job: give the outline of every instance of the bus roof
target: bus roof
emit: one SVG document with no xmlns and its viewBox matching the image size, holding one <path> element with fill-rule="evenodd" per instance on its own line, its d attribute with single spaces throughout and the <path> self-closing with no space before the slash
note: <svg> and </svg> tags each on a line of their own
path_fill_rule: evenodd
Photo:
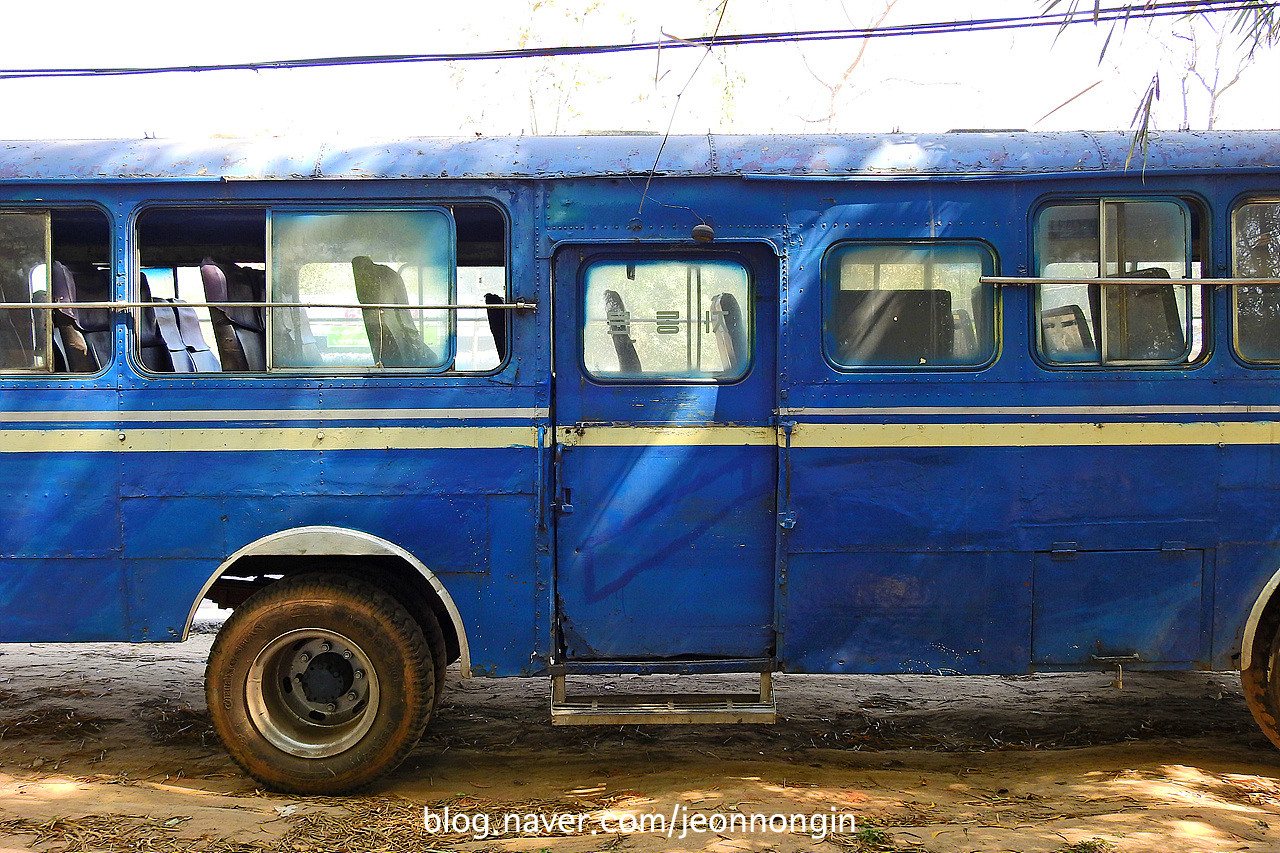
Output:
<svg viewBox="0 0 1280 853">
<path fill-rule="evenodd" d="M 0 180 L 7 181 L 379 179 L 506 178 L 539 179 L 649 175 L 674 176 L 809 177 L 1011 176 L 1047 174 L 1100 174 L 1139 170 L 1150 173 L 1214 169 L 1280 171 L 1280 131 L 1153 133 L 1147 151 L 1131 151 L 1132 136 L 1124 132 L 1054 132 L 958 131 L 940 134 L 697 136 L 630 134 L 540 137 L 416 138 L 361 142 L 343 140 L 326 142 L 285 137 L 195 140 L 24 140 L 0 142 Z"/>
</svg>

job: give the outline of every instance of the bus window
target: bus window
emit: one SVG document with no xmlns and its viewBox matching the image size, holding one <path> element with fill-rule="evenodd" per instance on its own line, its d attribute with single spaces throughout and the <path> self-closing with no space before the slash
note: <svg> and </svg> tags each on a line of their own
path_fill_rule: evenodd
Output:
<svg viewBox="0 0 1280 853">
<path fill-rule="evenodd" d="M 1233 275 L 1243 278 L 1280 278 L 1280 202 L 1264 201 L 1244 204 L 1236 210 L 1233 219 Z M 1233 291 L 1235 302 L 1235 343 L 1238 354 L 1247 361 L 1261 363 L 1280 363 L 1280 286 L 1262 285 L 1234 287 Z"/>
<path fill-rule="evenodd" d="M 422 310 L 413 305 L 450 305 L 453 289 L 452 221 L 444 210 L 429 209 L 412 211 L 337 211 L 275 212 L 272 217 L 272 293 L 275 301 L 321 303 L 319 307 L 302 309 L 294 323 L 277 322 L 273 334 L 274 363 L 283 367 L 441 368 L 451 362 L 451 318 L 449 310 Z M 371 307 L 347 308 L 324 307 L 323 303 L 345 303 Z M 406 308 L 376 307 L 395 304 Z"/>
<path fill-rule="evenodd" d="M 505 310 L 480 308 L 456 311 L 441 307 L 459 302 L 479 306 L 506 302 L 506 225 L 499 211 L 486 205 L 459 205 L 454 216 L 446 209 L 366 210 L 351 209 L 271 210 L 263 208 L 153 209 L 139 217 L 140 296 L 157 307 L 140 312 L 140 360 L 156 372 L 377 371 L 402 369 L 480 371 L 497 368 L 506 354 Z M 218 307 L 192 307 L 191 302 L 225 303 Z M 266 302 L 294 304 L 263 308 Z"/>
<path fill-rule="evenodd" d="M 588 266 L 585 276 L 582 340 L 584 367 L 589 375 L 603 379 L 665 379 L 734 381 L 745 375 L 751 360 L 752 299 L 749 273 L 741 264 L 726 260 L 662 260 L 602 260 Z"/>
<path fill-rule="evenodd" d="M 896 367 L 980 366 L 990 361 L 995 351 L 995 287 L 981 284 L 979 278 L 994 272 L 994 257 L 987 248 L 974 244 L 844 244 L 831 249 L 824 261 L 824 345 L 828 359 L 841 368 Z"/>
<path fill-rule="evenodd" d="M 265 302 L 266 210 L 261 208 L 220 208 L 215 210 L 184 208 L 163 208 L 145 211 L 138 219 L 137 244 L 142 269 L 137 282 L 139 300 L 155 304 L 138 312 L 138 359 L 147 370 L 163 373 L 225 372 L 266 370 L 266 321 L 264 308 L 242 307 L 194 308 L 189 302 Z"/>
<path fill-rule="evenodd" d="M 0 300 L 6 303 L 60 303 L 57 309 L 0 308 L 0 370 L 60 374 L 94 373 L 107 367 L 112 359 L 112 314 L 108 308 L 77 307 L 77 303 L 104 303 L 112 300 L 108 222 L 100 212 L 87 209 L 57 209 L 53 210 L 0 213 Z"/>
<path fill-rule="evenodd" d="M 1165 365 L 1193 363 L 1204 353 L 1202 289 L 1172 281 L 1193 277 L 1200 266 L 1192 251 L 1193 215 L 1187 207 L 1176 201 L 1101 201 L 1052 205 L 1041 211 L 1036 225 L 1036 245 L 1040 277 L 1065 279 L 1132 278 L 1152 279 L 1152 284 L 1042 284 L 1037 291 L 1039 352 L 1049 363 L 1077 365 Z"/>
<path fill-rule="evenodd" d="M 463 305 L 502 304 L 507 298 L 506 222 L 499 210 L 489 205 L 455 205 L 451 207 L 456 230 L 456 301 Z M 454 369 L 461 372 L 494 370 L 505 360 L 508 346 L 507 323 L 509 312 L 502 309 L 460 309 L 456 312 Z"/>
<path fill-rule="evenodd" d="M 0 298 L 6 303 L 48 302 L 48 257 L 49 221 L 46 213 L 13 212 L 0 214 Z M 0 369 L 7 371 L 49 371 L 52 365 L 51 345 L 43 312 L 28 308 L 0 308 Z"/>
</svg>

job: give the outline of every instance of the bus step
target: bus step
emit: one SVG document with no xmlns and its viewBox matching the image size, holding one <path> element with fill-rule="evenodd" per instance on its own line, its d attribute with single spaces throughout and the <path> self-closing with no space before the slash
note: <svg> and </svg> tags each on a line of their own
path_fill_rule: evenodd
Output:
<svg viewBox="0 0 1280 853">
<path fill-rule="evenodd" d="M 566 695 L 565 675 L 552 676 L 552 697 L 551 708 L 553 725 L 608 725 L 775 723 L 776 709 L 770 672 L 760 674 L 760 690 L 758 694 L 657 694 L 607 695 L 589 694 L 570 697 Z"/>
</svg>

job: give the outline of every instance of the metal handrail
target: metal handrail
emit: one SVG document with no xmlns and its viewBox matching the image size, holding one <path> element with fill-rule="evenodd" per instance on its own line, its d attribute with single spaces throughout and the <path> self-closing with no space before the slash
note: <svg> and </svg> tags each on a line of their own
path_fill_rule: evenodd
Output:
<svg viewBox="0 0 1280 853">
<path fill-rule="evenodd" d="M 1155 283 L 1197 285 L 1270 286 L 1280 286 L 1280 278 L 1162 278 L 1140 277 L 1092 278 L 1018 277 L 1014 276 L 983 276 L 978 280 L 982 284 L 999 285 L 1092 284 L 1119 285 L 1150 285 Z"/>
<path fill-rule="evenodd" d="M 536 310 L 537 303 L 519 300 L 513 303 L 424 305 L 397 303 L 241 302 L 126 301 L 122 302 L 35 302 L 17 303 L 0 301 L 0 309 L 102 309 L 120 311 L 174 304 L 186 307 L 241 308 L 334 308 L 417 310 Z"/>
</svg>

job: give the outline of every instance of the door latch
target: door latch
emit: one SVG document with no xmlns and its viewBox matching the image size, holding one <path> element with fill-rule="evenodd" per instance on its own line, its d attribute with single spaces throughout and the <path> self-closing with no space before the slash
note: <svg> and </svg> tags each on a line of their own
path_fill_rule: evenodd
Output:
<svg viewBox="0 0 1280 853">
<path fill-rule="evenodd" d="M 565 447 L 563 443 L 556 443 L 553 452 L 553 477 L 556 487 L 556 496 L 552 503 L 553 508 L 560 514 L 571 514 L 574 510 L 571 500 L 569 488 L 563 485 L 562 463 Z"/>
</svg>

